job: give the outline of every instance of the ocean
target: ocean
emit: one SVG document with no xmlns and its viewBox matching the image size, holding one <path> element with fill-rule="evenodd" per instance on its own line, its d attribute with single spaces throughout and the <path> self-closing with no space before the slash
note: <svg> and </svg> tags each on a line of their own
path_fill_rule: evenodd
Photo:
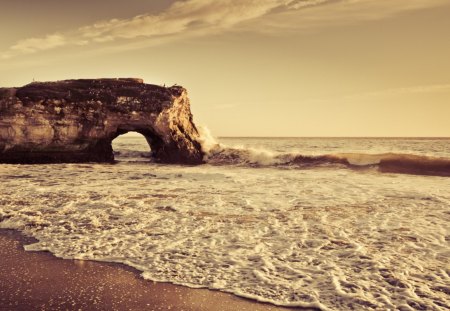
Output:
<svg viewBox="0 0 450 311">
<path fill-rule="evenodd" d="M 283 306 L 316 308 L 325 310 L 450 310 L 450 138 L 220 138 L 216 141 L 204 134 L 205 165 L 195 166 L 170 165 L 154 163 L 147 143 L 142 136 L 124 135 L 113 141 L 117 164 L 0 165 L 0 228 L 15 229 L 36 238 L 39 242 L 26 246 L 27 251 L 48 251 L 59 257 L 123 263 L 142 271 L 143 278 L 161 282 L 169 282 L 195 288 L 210 288 L 261 301 Z"/>
</svg>

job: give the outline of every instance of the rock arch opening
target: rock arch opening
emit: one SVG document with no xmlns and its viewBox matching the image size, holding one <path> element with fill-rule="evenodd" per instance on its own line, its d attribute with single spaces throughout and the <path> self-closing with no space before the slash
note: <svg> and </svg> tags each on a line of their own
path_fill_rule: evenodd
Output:
<svg viewBox="0 0 450 311">
<path fill-rule="evenodd" d="M 131 131 L 124 134 L 119 135 L 112 141 L 111 145 L 113 150 L 114 160 L 121 162 L 144 161 L 152 161 L 153 159 L 152 150 L 147 140 L 143 135 L 135 131 Z"/>
<path fill-rule="evenodd" d="M 110 142 L 111 150 L 114 161 L 158 161 L 158 155 L 164 147 L 164 145 L 161 138 L 148 128 L 132 127 L 124 126 L 126 127 L 120 127 L 113 136 Z"/>
</svg>

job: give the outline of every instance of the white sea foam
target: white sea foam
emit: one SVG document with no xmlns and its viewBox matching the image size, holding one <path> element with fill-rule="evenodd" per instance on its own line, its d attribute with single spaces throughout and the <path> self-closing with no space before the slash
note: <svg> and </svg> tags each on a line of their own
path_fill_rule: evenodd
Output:
<svg viewBox="0 0 450 311">
<path fill-rule="evenodd" d="M 325 310 L 385 310 L 389 309 L 412 310 L 447 310 L 450 305 L 449 231 L 450 215 L 450 178 L 388 174 L 335 168 L 331 169 L 300 170 L 280 169 L 272 166 L 255 168 L 237 165 L 206 165 L 194 167 L 160 165 L 140 162 L 120 162 L 115 165 L 86 164 L 50 165 L 0 165 L 0 227 L 18 229 L 37 238 L 39 242 L 26 246 L 27 250 L 48 250 L 60 257 L 125 263 L 142 271 L 143 278 L 195 287 L 212 288 L 279 305 L 315 307 Z M 261 145 L 262 149 L 272 149 L 274 154 L 290 152 Z"/>
<path fill-rule="evenodd" d="M 198 129 L 200 136 L 200 142 L 202 149 L 202 150 L 205 154 L 206 158 L 210 152 L 214 149 L 219 148 L 221 148 L 220 145 L 217 140 L 212 134 L 208 127 L 200 125 L 199 127 L 198 125 Z"/>
<path fill-rule="evenodd" d="M 204 159 L 208 164 L 239 164 L 270 165 L 274 165 L 282 163 L 281 159 L 276 158 L 279 154 L 263 148 L 254 148 L 242 145 L 235 145 L 231 146 L 221 143 L 214 137 L 209 129 L 205 126 L 199 126 L 200 140 L 202 150 L 205 154 Z"/>
</svg>

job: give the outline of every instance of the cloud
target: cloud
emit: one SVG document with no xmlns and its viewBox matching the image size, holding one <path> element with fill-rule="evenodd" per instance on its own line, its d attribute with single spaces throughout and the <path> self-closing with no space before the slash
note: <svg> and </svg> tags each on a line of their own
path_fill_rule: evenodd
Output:
<svg viewBox="0 0 450 311">
<path fill-rule="evenodd" d="M 378 90 L 334 97 L 314 98 L 307 99 L 307 103 L 311 105 L 316 105 L 331 104 L 336 105 L 336 103 L 341 103 L 356 102 L 360 103 L 373 101 L 384 102 L 388 99 L 405 97 L 418 95 L 423 94 L 433 94 L 450 92 L 450 84 L 442 84 L 422 85 L 406 87 L 383 89 L 385 90 Z"/>
<path fill-rule="evenodd" d="M 288 0 L 242 0 L 238 1 L 230 0 L 189 0 L 175 2 L 168 10 L 156 15 L 139 15 L 129 19 L 113 19 L 96 23 L 62 34 L 49 34 L 42 38 L 29 38 L 22 40 L 11 46 L 7 52 L 2 55 L 3 59 L 16 55 L 32 53 L 69 45 L 110 42 L 121 39 L 148 38 L 155 38 L 163 36 L 169 36 L 201 30 L 207 33 L 228 29 L 243 21 L 261 17 L 280 7 L 288 7 L 291 3 L 294 8 L 298 5 L 298 1 Z M 320 3 L 328 0 L 309 0 L 301 2 L 314 3 Z"/>
<path fill-rule="evenodd" d="M 190 0 L 176 2 L 166 11 L 158 15 L 142 15 L 129 19 L 120 20 L 116 19 L 80 28 L 81 35 L 86 38 L 95 39 L 106 37 L 116 39 L 130 39 L 140 37 L 148 37 L 172 35 L 202 29 L 206 29 L 210 32 L 229 29 L 242 22 L 260 18 L 270 13 L 275 10 L 296 10 L 302 7 L 320 4 L 331 0 L 305 0 L 301 1 L 295 0 L 242 0 L 238 1 L 232 0 Z"/>
<path fill-rule="evenodd" d="M 349 100 L 359 100 L 363 99 L 383 97 L 403 95 L 424 94 L 436 93 L 441 92 L 450 92 L 450 84 L 436 84 L 434 85 L 427 85 L 408 87 L 400 88 L 396 88 L 378 91 L 350 95 L 345 97 L 344 99 Z"/>
<path fill-rule="evenodd" d="M 66 39 L 63 35 L 59 34 L 51 34 L 53 35 L 48 35 L 42 38 L 31 38 L 20 41 L 10 47 L 9 51 L 1 55 L 3 59 L 4 58 L 9 58 L 15 54 L 25 54 L 32 53 L 43 50 L 52 49 L 58 47 L 63 46 L 67 44 Z"/>
<path fill-rule="evenodd" d="M 306 31 L 339 25 L 356 23 L 364 21 L 370 21 L 388 18 L 405 12 L 435 7 L 449 3 L 448 0 L 336 0 L 326 2 L 325 5 L 316 5 L 306 10 L 286 10 L 282 12 L 268 16 L 264 19 L 247 26 L 249 30 L 259 29 L 269 33 L 285 33 L 292 31 L 306 30 Z"/>
<path fill-rule="evenodd" d="M 27 39 L 20 41 L 11 47 L 11 50 L 15 51 L 24 52 L 35 52 L 35 51 L 58 47 L 66 44 L 66 40 L 63 35 L 57 34 L 49 35 L 43 38 L 33 38 Z"/>
<path fill-rule="evenodd" d="M 233 109 L 237 107 L 239 105 L 235 104 L 217 104 L 219 105 L 215 105 L 211 108 L 218 110 L 224 110 Z"/>
<path fill-rule="evenodd" d="M 179 0 L 165 11 L 155 15 L 146 14 L 127 19 L 113 19 L 85 26 L 78 29 L 62 33 L 49 34 L 41 38 L 29 38 L 19 41 L 0 56 L 4 59 L 19 55 L 28 54 L 53 49 L 64 46 L 99 44 L 120 40 L 144 38 L 159 41 L 163 38 L 175 39 L 189 35 L 205 35 L 218 33 L 237 28 L 260 32 L 291 28 L 292 29 L 309 28 L 335 21 L 363 20 L 380 18 L 392 15 L 402 11 L 434 6 L 442 3 L 447 0 L 297 0 Z"/>
</svg>

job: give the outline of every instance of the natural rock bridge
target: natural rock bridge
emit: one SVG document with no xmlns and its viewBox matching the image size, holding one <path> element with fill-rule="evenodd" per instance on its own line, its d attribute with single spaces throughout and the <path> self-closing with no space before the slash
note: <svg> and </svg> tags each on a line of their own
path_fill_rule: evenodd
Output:
<svg viewBox="0 0 450 311">
<path fill-rule="evenodd" d="M 157 162 L 197 164 L 202 162 L 203 155 L 199 141 L 199 134 L 193 122 L 186 90 L 179 86 L 167 87 L 145 84 L 139 79 L 86 79 L 51 82 L 35 82 L 20 88 L 0 88 L 0 163 L 47 163 L 70 162 L 112 162 L 114 158 L 111 142 L 118 136 L 130 131 L 141 133 L 146 138 Z"/>
</svg>

